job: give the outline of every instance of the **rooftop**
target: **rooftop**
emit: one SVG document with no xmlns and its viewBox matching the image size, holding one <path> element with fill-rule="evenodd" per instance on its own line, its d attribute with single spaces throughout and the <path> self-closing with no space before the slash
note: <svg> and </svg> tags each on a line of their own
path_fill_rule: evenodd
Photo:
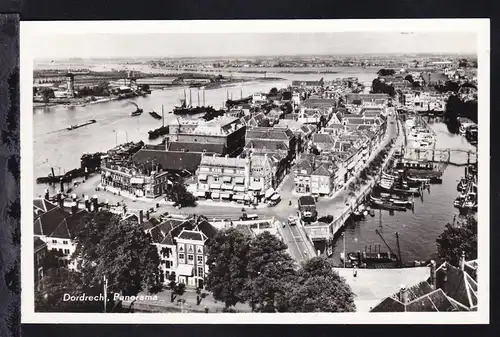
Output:
<svg viewBox="0 0 500 337">
<path fill-rule="evenodd" d="M 193 152 L 176 152 L 157 150 L 147 150 L 143 149 L 134 154 L 131 160 L 140 165 L 145 164 L 152 163 L 160 165 L 163 170 L 168 170 L 181 171 L 186 170 L 190 172 L 195 172 L 200 163 L 202 154 Z"/>
<path fill-rule="evenodd" d="M 248 163 L 249 162 L 248 158 L 238 158 L 220 157 L 201 154 L 201 160 L 200 165 L 214 166 L 233 167 L 237 167 L 244 168 Z"/>
</svg>

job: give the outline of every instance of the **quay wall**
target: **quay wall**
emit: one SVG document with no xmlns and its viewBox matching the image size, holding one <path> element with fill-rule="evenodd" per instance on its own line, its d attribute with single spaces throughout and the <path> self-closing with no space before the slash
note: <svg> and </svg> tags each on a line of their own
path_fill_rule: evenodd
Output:
<svg viewBox="0 0 500 337">
<path fill-rule="evenodd" d="M 358 206 L 365 202 L 366 198 L 367 198 L 385 170 L 387 168 L 393 157 L 394 152 L 397 148 L 396 144 L 394 144 L 379 172 L 372 180 L 362 187 L 361 192 L 354 202 L 350 206 L 345 208 L 341 215 L 336 218 L 330 225 L 331 232 L 330 233 L 331 237 L 328 239 L 332 239 L 336 234 L 344 225 L 346 221 L 354 210 Z M 397 130 L 396 139 L 400 136 L 400 129 L 402 125 L 398 118 L 398 126 Z"/>
</svg>

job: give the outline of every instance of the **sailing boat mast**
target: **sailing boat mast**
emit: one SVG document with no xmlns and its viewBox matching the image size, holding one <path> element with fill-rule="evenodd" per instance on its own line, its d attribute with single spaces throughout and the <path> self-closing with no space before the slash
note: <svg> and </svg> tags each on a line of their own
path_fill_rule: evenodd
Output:
<svg viewBox="0 0 500 337">
<path fill-rule="evenodd" d="M 162 103 L 162 127 L 166 126 L 164 124 L 164 107 Z"/>
<path fill-rule="evenodd" d="M 399 233 L 397 232 L 395 233 L 397 242 L 397 246 L 399 257 L 399 262 L 401 266 L 403 265 L 403 261 L 402 260 L 400 246 L 399 237 Z"/>
</svg>

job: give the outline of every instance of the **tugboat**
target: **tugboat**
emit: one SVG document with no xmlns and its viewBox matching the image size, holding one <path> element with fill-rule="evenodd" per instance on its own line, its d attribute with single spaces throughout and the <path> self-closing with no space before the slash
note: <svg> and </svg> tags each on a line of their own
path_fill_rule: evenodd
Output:
<svg viewBox="0 0 500 337">
<path fill-rule="evenodd" d="M 467 188 L 467 180 L 466 178 L 462 178 L 458 184 L 457 187 L 457 191 L 460 192 L 465 192 Z"/>
<path fill-rule="evenodd" d="M 463 194 L 459 196 L 455 199 L 454 203 L 454 207 L 457 208 L 461 208 L 465 201 L 465 194 L 464 196 Z"/>
</svg>

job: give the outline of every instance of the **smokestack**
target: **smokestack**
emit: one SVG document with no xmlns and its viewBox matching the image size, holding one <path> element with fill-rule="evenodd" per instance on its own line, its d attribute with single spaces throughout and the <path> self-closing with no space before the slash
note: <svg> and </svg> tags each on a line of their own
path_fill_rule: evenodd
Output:
<svg viewBox="0 0 500 337">
<path fill-rule="evenodd" d="M 143 222 L 143 210 L 140 210 L 139 213 L 139 224 L 142 224 Z"/>
<path fill-rule="evenodd" d="M 61 193 L 64 192 L 64 183 L 62 178 L 60 178 L 60 189 Z"/>
<path fill-rule="evenodd" d="M 47 200 L 49 200 L 49 196 L 50 198 L 49 194 L 49 190 L 47 189 L 45 189 L 44 199 Z"/>
<path fill-rule="evenodd" d="M 149 222 L 150 217 L 150 213 L 148 209 L 146 212 L 146 218 Z"/>
<path fill-rule="evenodd" d="M 63 205 L 63 201 L 62 194 L 59 192 L 57 195 L 57 202 L 60 208 L 61 207 L 62 209 Z"/>
<path fill-rule="evenodd" d="M 433 260 L 431 260 L 430 263 L 430 284 L 433 289 L 436 289 L 436 262 Z"/>
<path fill-rule="evenodd" d="M 465 268 L 465 251 L 462 251 L 460 262 L 460 268 L 463 272 Z"/>
<path fill-rule="evenodd" d="M 52 176 L 55 177 L 55 174 L 54 169 L 55 168 L 51 167 Z"/>
<path fill-rule="evenodd" d="M 441 288 L 446 295 L 447 293 L 447 281 L 448 277 L 447 272 L 447 265 L 446 262 L 443 266 L 442 270 L 443 274 L 443 278 L 441 284 Z"/>
<path fill-rule="evenodd" d="M 408 302 L 408 291 L 405 285 L 403 285 L 401 286 L 400 295 L 400 300 L 403 304 L 407 304 Z"/>
</svg>

